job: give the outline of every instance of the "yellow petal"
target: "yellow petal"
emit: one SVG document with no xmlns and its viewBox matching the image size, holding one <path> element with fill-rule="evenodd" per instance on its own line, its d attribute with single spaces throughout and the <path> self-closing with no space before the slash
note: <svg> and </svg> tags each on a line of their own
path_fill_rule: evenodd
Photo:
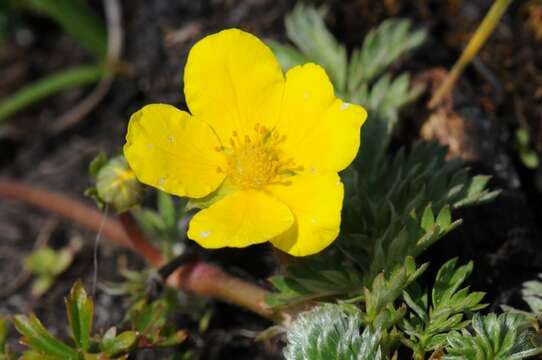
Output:
<svg viewBox="0 0 542 360">
<path fill-rule="evenodd" d="M 277 123 L 284 83 L 280 66 L 269 48 L 255 36 L 237 29 L 229 29 L 206 37 L 194 45 L 189 54 L 184 75 L 184 90 L 187 104 L 191 112 L 211 125 L 223 143 L 227 144 L 235 131 L 243 137 L 252 133 L 256 123 L 270 128 Z"/>
<path fill-rule="evenodd" d="M 313 64 L 306 64 L 290 69 L 287 73 L 283 104 L 280 122 L 277 126 L 277 131 L 286 137 L 283 147 L 283 151 L 294 159 L 296 164 L 314 172 L 339 171 L 347 167 L 354 159 L 358 151 L 360 143 L 360 129 L 367 116 L 365 109 L 360 106 L 346 103 L 335 97 L 332 85 L 326 73 L 320 66 Z"/>
<path fill-rule="evenodd" d="M 262 192 L 250 190 L 235 192 L 196 214 L 190 222 L 188 233 L 188 237 L 199 243 L 202 247 L 209 248 L 234 247 L 243 247 L 267 241 L 283 232 L 293 225 L 293 215 L 286 205 Z"/>
<path fill-rule="evenodd" d="M 125 157 L 138 178 L 141 182 L 179 196 L 202 197 L 217 189 L 225 177 L 224 173 L 218 172 L 218 166 L 225 170 L 225 157 L 215 149 L 219 144 L 218 139 L 207 124 L 172 106 L 163 104 L 152 104 L 144 107 L 132 115 L 129 123 L 124 150 Z"/>
<path fill-rule="evenodd" d="M 342 202 L 343 204 L 344 189 L 339 177 L 336 173 L 315 174 L 306 173 L 289 178 L 291 185 L 276 185 L 270 190 L 273 196 L 288 205 L 295 218 L 295 223 L 291 228 L 271 241 L 275 247 L 294 256 L 305 256 L 318 253 L 329 245 L 337 238 L 340 229 Z"/>
</svg>

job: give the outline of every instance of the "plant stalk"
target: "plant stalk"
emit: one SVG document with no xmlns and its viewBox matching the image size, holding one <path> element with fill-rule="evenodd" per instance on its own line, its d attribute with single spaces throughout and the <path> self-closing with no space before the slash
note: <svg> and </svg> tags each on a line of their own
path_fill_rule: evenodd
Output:
<svg viewBox="0 0 542 360">
<path fill-rule="evenodd" d="M 208 296 L 237 305 L 269 319 L 279 322 L 287 321 L 289 316 L 285 311 L 274 311 L 266 306 L 264 299 L 269 294 L 267 290 L 226 273 L 218 267 L 202 261 L 196 260 L 181 267 L 168 278 L 167 283 L 171 285 L 199 295 Z M 97 231 L 102 221 L 103 213 L 81 202 L 66 195 L 32 187 L 32 186 L 5 179 L 0 179 L 0 198 L 20 201 L 60 215 L 90 230 Z M 120 220 L 105 219 L 102 229 L 103 236 L 118 245 L 132 249 L 147 259 L 149 263 L 156 267 L 162 265 L 162 255 L 149 243 L 132 216 L 128 215 L 120 215 Z"/>
<path fill-rule="evenodd" d="M 196 261 L 182 267 L 178 272 L 173 274 L 168 283 L 176 283 L 178 287 L 192 292 L 201 295 L 222 300 L 226 302 L 240 306 L 264 317 L 279 322 L 283 321 L 281 313 L 275 312 L 265 304 L 265 298 L 270 292 L 258 286 L 233 276 L 225 272 L 219 268 L 203 261 Z"/>
<path fill-rule="evenodd" d="M 98 230 L 102 221 L 103 214 L 96 209 L 66 195 L 49 191 L 44 189 L 40 189 L 32 186 L 5 179 L 0 179 L 0 198 L 19 201 L 23 202 L 59 215 L 65 218 L 73 221 L 86 229 L 94 231 Z M 104 222 L 102 229 L 103 236 L 123 247 L 132 248 L 131 241 L 124 231 L 123 227 L 117 222 L 107 217 Z"/>
<path fill-rule="evenodd" d="M 472 60 L 480 50 L 494 30 L 510 4 L 511 4 L 512 0 L 496 0 L 488 12 L 459 58 L 442 84 L 437 90 L 431 99 L 428 106 L 432 109 L 439 105 L 444 97 L 449 94 L 459 77 L 463 72 L 466 67 Z"/>
<path fill-rule="evenodd" d="M 124 230 L 128 236 L 135 250 L 141 254 L 143 254 L 149 263 L 154 267 L 160 266 L 164 260 L 160 251 L 149 242 L 132 215 L 129 211 L 125 211 L 118 216 L 120 222 Z"/>
</svg>

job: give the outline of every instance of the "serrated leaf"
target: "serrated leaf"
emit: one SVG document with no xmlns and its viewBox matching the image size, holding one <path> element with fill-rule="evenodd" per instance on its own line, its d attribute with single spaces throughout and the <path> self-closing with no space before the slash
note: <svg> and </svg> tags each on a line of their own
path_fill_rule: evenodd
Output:
<svg viewBox="0 0 542 360">
<path fill-rule="evenodd" d="M 22 315 L 14 315 L 13 320 L 16 328 L 19 333 L 23 335 L 22 341 L 35 351 L 46 355 L 58 357 L 62 359 L 73 360 L 77 359 L 77 352 L 66 344 L 54 337 L 45 329 L 37 317 L 33 314 L 28 316 Z"/>
<path fill-rule="evenodd" d="M 491 314 L 484 316 L 475 314 L 472 320 L 472 325 L 473 331 L 452 332 L 447 339 L 446 354 L 445 359 L 452 360 L 511 360 L 522 359 L 534 356 L 542 353 L 542 348 L 536 338 L 528 320 L 520 314 L 506 313 L 501 315 Z"/>
<path fill-rule="evenodd" d="M 432 301 L 435 306 L 439 306 L 444 300 L 448 300 L 456 292 L 467 277 L 471 274 L 473 267 L 473 263 L 471 262 L 456 269 L 457 258 L 454 258 L 445 263 L 440 269 L 437 274 L 432 293 Z"/>
<path fill-rule="evenodd" d="M 288 343 L 284 351 L 285 359 L 290 360 L 326 360 L 330 359 L 343 360 L 381 360 L 382 356 L 379 346 L 381 336 L 380 332 L 367 328 L 360 334 L 361 323 L 359 314 L 351 309 L 347 311 L 342 306 L 326 304 L 314 310 L 299 315 L 287 333 Z"/>
<path fill-rule="evenodd" d="M 371 31 L 365 38 L 362 48 L 356 60 L 351 63 L 349 83 L 349 88 L 356 88 L 359 83 L 364 82 L 369 82 L 377 76 L 392 63 L 394 62 L 402 55 L 418 46 L 425 41 L 426 33 L 423 29 L 413 32 L 410 30 L 411 26 L 411 21 L 404 19 L 390 19 L 385 21 L 376 28 Z M 362 70 L 356 71 L 357 67 Z"/>
<path fill-rule="evenodd" d="M 284 72 L 288 71 L 292 67 L 303 64 L 309 62 L 309 59 L 294 47 L 287 44 L 282 44 L 276 41 L 270 40 L 265 41 L 270 47 L 282 68 Z"/>
<path fill-rule="evenodd" d="M 77 347 L 82 350 L 87 351 L 89 347 L 93 321 L 94 311 L 94 305 L 92 301 L 88 296 L 81 281 L 77 281 L 71 289 L 69 296 L 65 299 L 67 314 L 73 338 Z"/>
<path fill-rule="evenodd" d="M 289 38 L 301 51 L 307 58 L 323 66 L 329 75 L 337 91 L 342 91 L 345 87 L 347 64 L 346 50 L 334 37 L 329 31 L 326 26 L 323 19 L 322 12 L 310 6 L 306 6 L 302 3 L 298 3 L 291 13 L 285 17 L 286 32 Z"/>
<path fill-rule="evenodd" d="M 415 301 L 411 295 L 406 291 L 404 291 L 403 294 L 403 299 L 406 303 L 416 314 L 421 320 L 425 322 L 428 321 L 428 317 L 426 313 L 427 309 L 423 308 L 419 302 Z"/>
<path fill-rule="evenodd" d="M 485 294 L 480 292 L 469 292 L 469 287 L 459 288 L 472 271 L 472 262 L 457 268 L 457 259 L 455 258 L 446 262 L 438 271 L 431 293 L 431 305 L 427 304 L 427 294 L 422 294 L 419 287 L 414 287 L 404 292 L 404 300 L 413 311 L 408 320 L 401 322 L 401 328 L 411 336 L 407 345 L 417 354 L 433 351 L 443 346 L 445 337 L 450 331 L 462 329 L 470 323 L 465 318 L 467 313 L 478 311 L 486 306 L 480 303 Z"/>
</svg>

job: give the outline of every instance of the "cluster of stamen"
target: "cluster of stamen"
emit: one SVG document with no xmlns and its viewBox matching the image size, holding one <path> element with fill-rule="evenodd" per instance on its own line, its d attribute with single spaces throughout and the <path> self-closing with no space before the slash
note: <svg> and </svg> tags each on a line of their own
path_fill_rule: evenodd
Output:
<svg viewBox="0 0 542 360">
<path fill-rule="evenodd" d="M 236 131 L 234 131 L 228 145 L 229 147 L 216 149 L 219 151 L 223 151 L 227 158 L 228 168 L 224 169 L 218 168 L 219 173 L 225 171 L 235 186 L 244 189 L 254 189 L 259 190 L 268 185 L 283 182 L 284 178 L 296 171 L 294 162 L 290 159 L 285 160 L 283 155 L 280 150 L 280 144 L 285 140 L 277 132 L 269 130 L 260 124 L 256 124 L 252 136 L 246 135 L 242 138 Z"/>
</svg>

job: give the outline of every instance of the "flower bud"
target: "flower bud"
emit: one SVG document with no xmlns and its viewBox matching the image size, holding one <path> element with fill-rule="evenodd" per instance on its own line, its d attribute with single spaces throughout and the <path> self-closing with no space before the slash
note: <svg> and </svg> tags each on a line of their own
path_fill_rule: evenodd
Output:
<svg viewBox="0 0 542 360">
<path fill-rule="evenodd" d="M 127 210 L 141 201 L 143 193 L 143 187 L 138 181 L 134 173 L 129 166 L 126 160 L 123 156 L 118 156 L 108 161 L 104 166 L 99 169 L 96 179 L 96 188 L 99 199 L 105 203 L 111 205 L 119 213 Z"/>
</svg>

